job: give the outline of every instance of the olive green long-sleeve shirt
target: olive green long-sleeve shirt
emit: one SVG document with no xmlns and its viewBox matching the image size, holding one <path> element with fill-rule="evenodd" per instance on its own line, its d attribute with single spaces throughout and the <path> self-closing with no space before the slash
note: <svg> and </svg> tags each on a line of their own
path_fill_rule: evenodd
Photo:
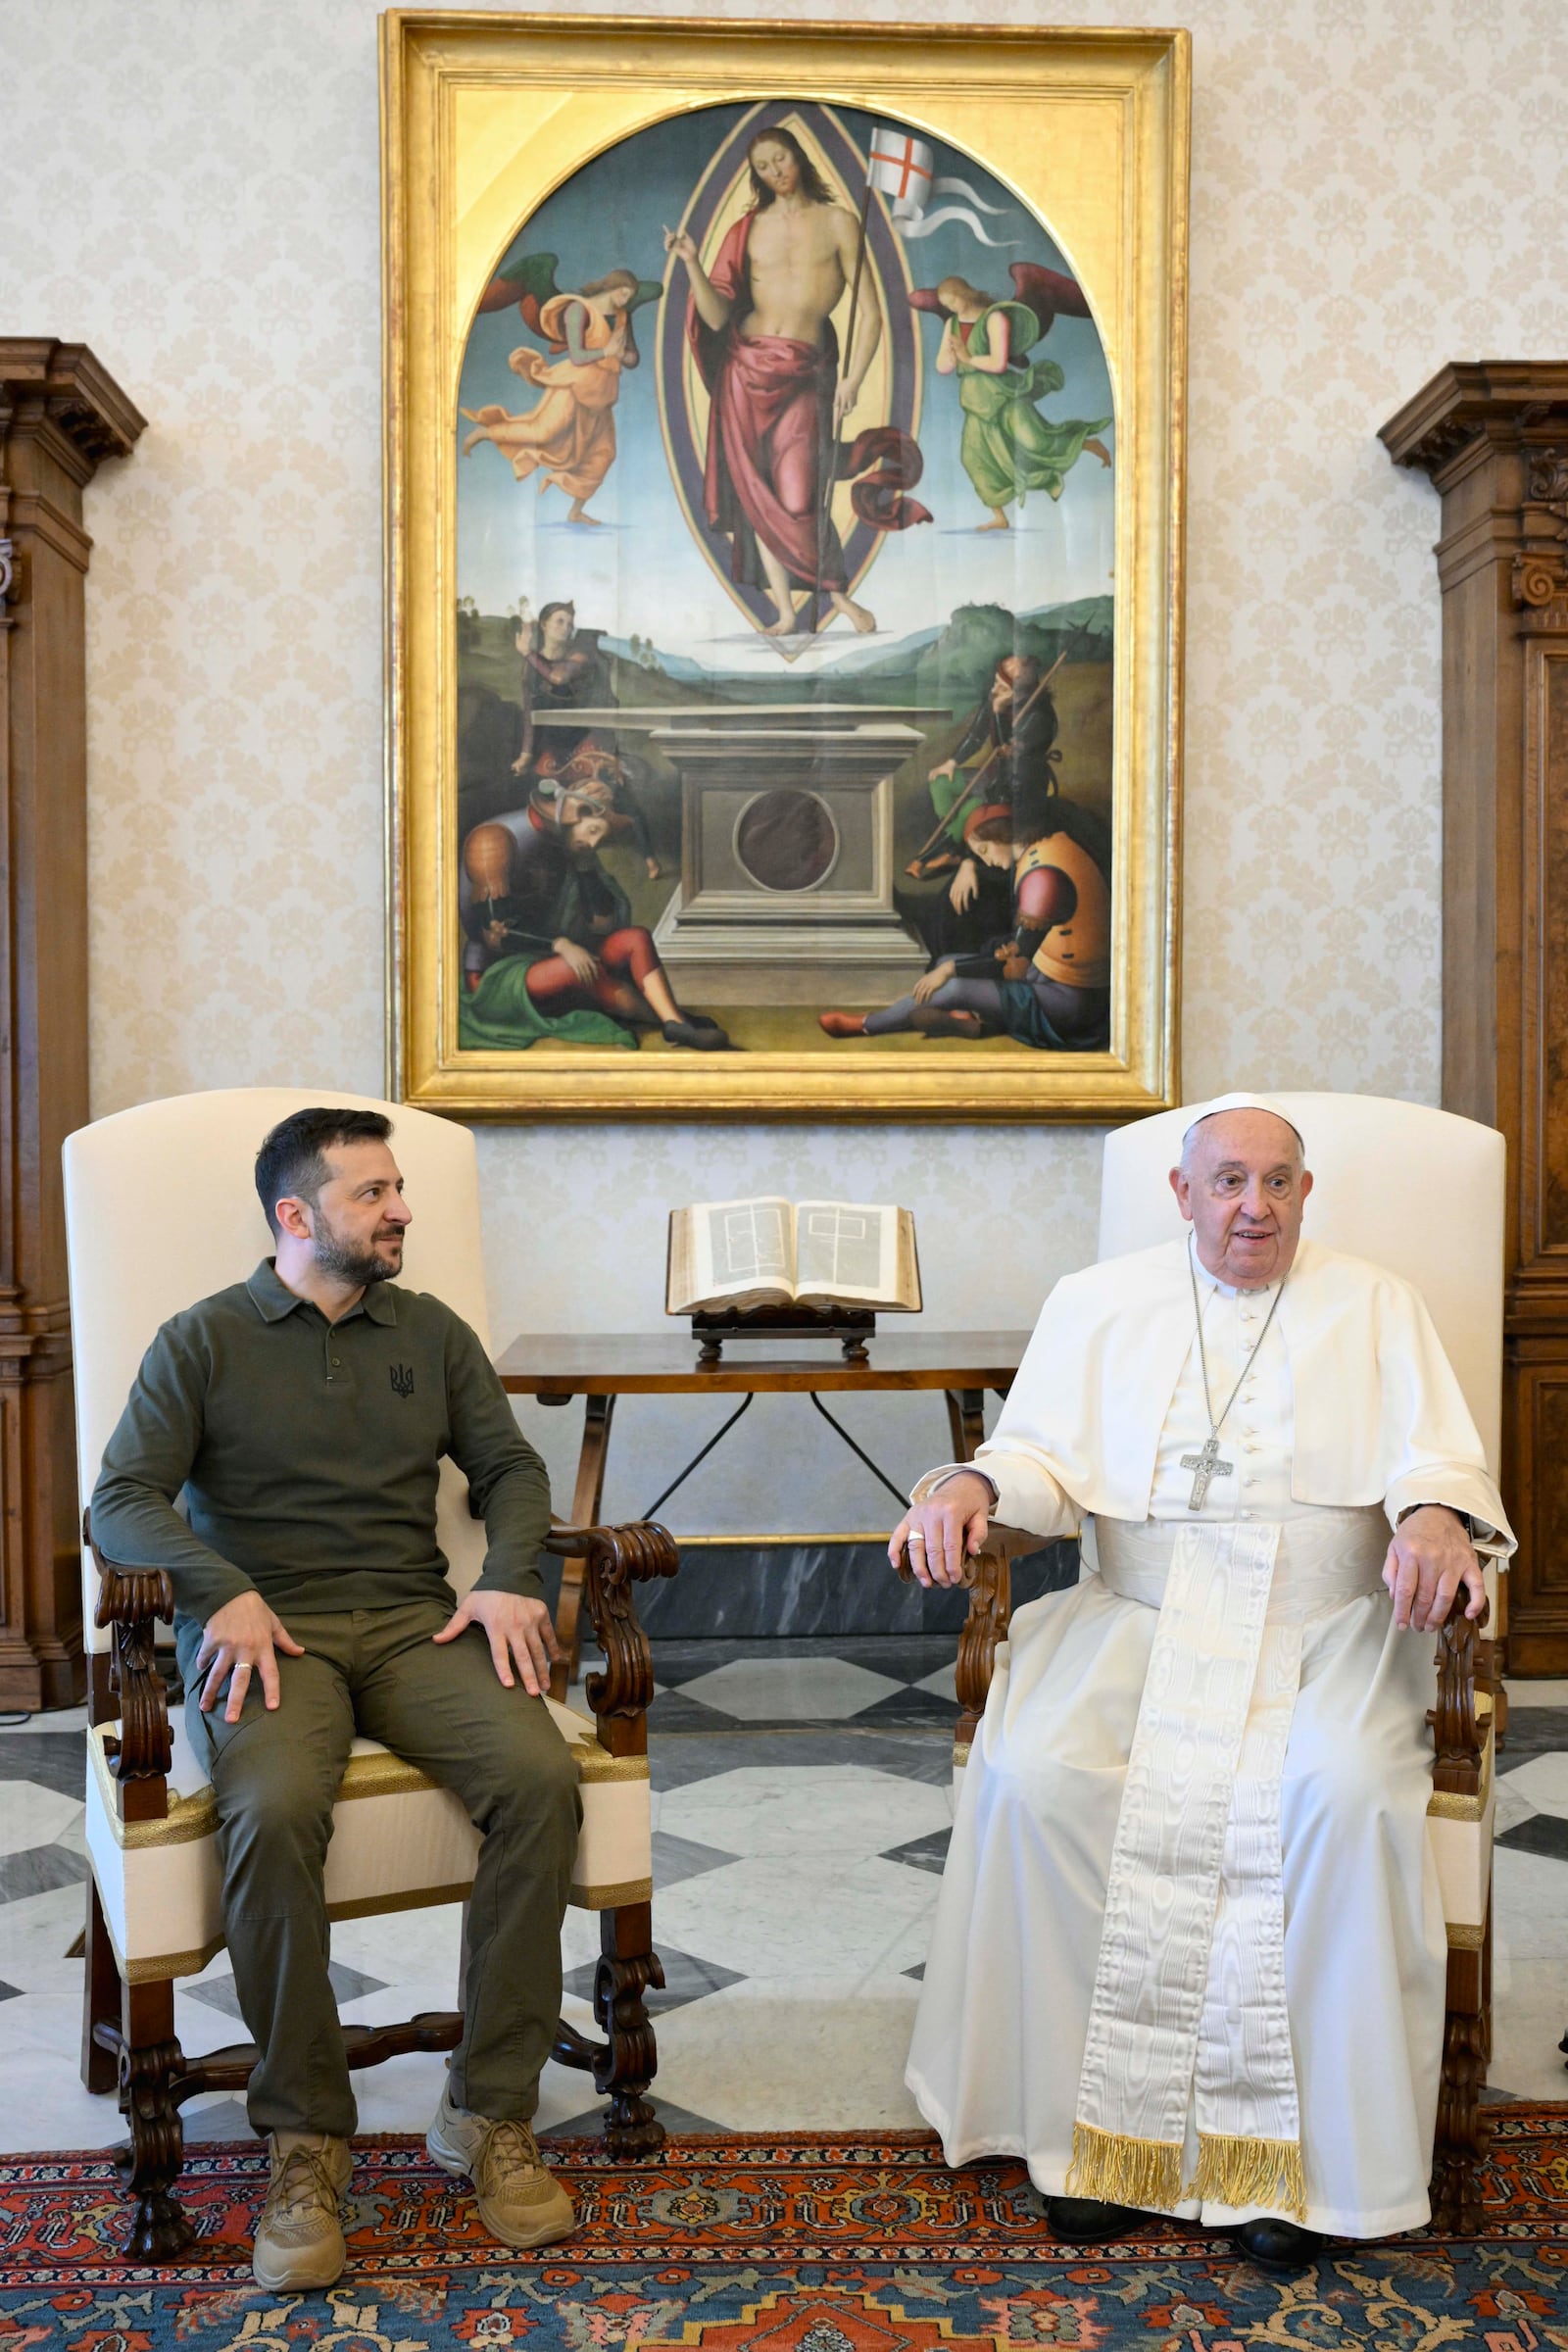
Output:
<svg viewBox="0 0 1568 2352">
<path fill-rule="evenodd" d="M 437 1298 L 382 1283 L 336 1323 L 289 1290 L 267 1259 L 248 1280 L 203 1300 L 165 1324 L 152 1343 L 106 1452 L 91 1503 L 93 1535 L 107 1558 L 170 1570 L 178 1611 L 204 1621 L 226 1601 L 253 1588 L 277 1611 L 379 1608 L 450 1593 L 435 1529 L 439 1461 L 448 1454 L 466 1475 L 489 1541 L 480 1587 L 542 1598 L 536 1552 L 551 1521 L 548 1478 L 540 1458 L 518 1430 L 508 1399 L 475 1333 Z M 172 1506 L 183 1491 L 189 1523 Z"/>
</svg>

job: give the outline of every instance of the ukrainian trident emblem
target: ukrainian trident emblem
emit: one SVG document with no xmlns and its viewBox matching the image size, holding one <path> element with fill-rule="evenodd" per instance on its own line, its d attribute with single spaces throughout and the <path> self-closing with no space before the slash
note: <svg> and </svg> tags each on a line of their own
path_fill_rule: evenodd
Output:
<svg viewBox="0 0 1568 2352">
<path fill-rule="evenodd" d="M 406 1398 L 414 1395 L 415 1383 L 413 1368 L 402 1364 L 397 1364 L 388 1368 L 392 1390 L 401 1396 Z"/>
</svg>

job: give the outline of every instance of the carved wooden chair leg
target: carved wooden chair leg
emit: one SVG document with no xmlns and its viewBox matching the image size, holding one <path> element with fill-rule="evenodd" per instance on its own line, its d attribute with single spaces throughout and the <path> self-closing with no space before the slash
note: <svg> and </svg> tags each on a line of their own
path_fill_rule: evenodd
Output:
<svg viewBox="0 0 1568 2352">
<path fill-rule="evenodd" d="M 665 2131 L 645 2095 L 657 2070 L 657 2038 L 642 1998 L 649 1985 L 663 1989 L 662 1962 L 652 1948 L 652 1906 L 641 1902 L 601 1913 L 602 1955 L 598 1965 L 594 1992 L 595 2016 L 607 2034 L 607 2049 L 594 2063 L 595 2086 L 611 2100 L 605 2123 L 606 2151 L 619 2159 L 636 2159 L 656 2155 L 665 2141 Z"/>
<path fill-rule="evenodd" d="M 1480 2102 L 1490 2044 L 1490 1969 L 1491 1900 L 1480 1938 L 1472 1949 L 1450 1945 L 1447 1958 L 1446 2007 L 1431 2193 L 1434 2221 L 1441 2229 L 1469 2234 L 1480 2225 L 1479 2178 L 1487 2128 Z M 1473 1621 L 1451 1616 L 1438 1638 L 1438 1703 L 1428 1716 L 1434 1732 L 1434 1791 L 1466 1799 L 1479 1805 L 1483 1777 L 1485 1733 L 1476 1708 L 1477 1687 L 1495 1691 L 1495 1650 L 1491 1641 L 1479 1638 Z"/>
<path fill-rule="evenodd" d="M 97 2027 L 119 2028 L 121 2008 L 121 1985 L 116 1959 L 94 1881 L 87 1882 L 81 2077 L 85 2087 L 92 2093 L 106 2093 L 117 2088 L 119 2074 L 116 2049 L 96 2037 Z"/>
<path fill-rule="evenodd" d="M 649 1521 L 621 1528 L 552 1529 L 542 1548 L 585 1560 L 585 1597 L 596 1638 L 606 1660 L 605 1672 L 588 1677 L 585 1695 L 596 1719 L 600 1741 L 612 1756 L 644 1758 L 647 1753 L 647 1712 L 654 1695 L 652 1656 L 635 1605 L 634 1585 L 676 1573 L 680 1554 L 666 1530 Z M 606 2150 L 616 2158 L 652 2157 L 662 2147 L 666 2132 L 644 2095 L 657 2070 L 656 2038 L 642 1996 L 650 1984 L 663 1988 L 663 1967 L 652 1947 L 652 1905 L 646 1900 L 601 1912 L 602 1951 L 595 1978 L 594 2010 L 607 2041 L 596 2049 L 571 2029 L 563 2027 L 556 2055 L 579 2066 L 590 2053 L 595 2084 L 610 2101 L 605 2130 Z"/>
<path fill-rule="evenodd" d="M 172 2191 L 182 2171 L 184 2157 L 182 2126 L 176 2099 L 186 2061 L 173 2032 L 173 1990 L 171 1982 L 124 1986 L 119 2059 L 120 2104 L 131 2127 L 130 2148 L 117 2155 L 117 2164 L 136 2204 L 125 2251 L 133 2259 L 168 2261 L 182 2253 L 195 2237 L 195 2230 Z"/>
<path fill-rule="evenodd" d="M 1434 2224 L 1443 2230 L 1467 2234 L 1479 2229 L 1481 2218 L 1479 2180 L 1486 2139 L 1486 2123 L 1479 2099 L 1486 2073 L 1485 1951 L 1450 1949 L 1447 1966 L 1447 2000 L 1431 2194 Z"/>
</svg>

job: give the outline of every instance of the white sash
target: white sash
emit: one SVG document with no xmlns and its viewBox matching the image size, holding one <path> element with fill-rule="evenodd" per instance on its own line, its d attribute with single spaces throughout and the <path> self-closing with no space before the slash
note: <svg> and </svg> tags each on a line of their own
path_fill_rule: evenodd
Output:
<svg viewBox="0 0 1568 2352">
<path fill-rule="evenodd" d="M 1284 1760 L 1299 1679 L 1303 1624 L 1376 1586 L 1389 1536 L 1378 1511 L 1322 1509 L 1282 1524 L 1098 1521 L 1095 1544 L 1106 1587 L 1160 1610 L 1118 1817 L 1075 2122 L 1068 2193 L 1168 2212 L 1189 2196 L 1230 2207 L 1260 2205 L 1305 2217 L 1305 2185 L 1285 1987 L 1280 1799 Z M 1196 2096 L 1200 2158 L 1193 2180 L 1181 2180 L 1187 2117 Z"/>
</svg>

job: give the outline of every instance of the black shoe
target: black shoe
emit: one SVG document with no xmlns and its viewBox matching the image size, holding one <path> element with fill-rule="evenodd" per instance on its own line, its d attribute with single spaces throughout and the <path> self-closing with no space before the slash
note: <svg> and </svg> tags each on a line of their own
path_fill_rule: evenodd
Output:
<svg viewBox="0 0 1568 2352">
<path fill-rule="evenodd" d="M 666 1045 L 682 1045 L 695 1054 L 732 1054 L 736 1051 L 717 1021 L 692 1021 L 683 1017 L 681 1021 L 666 1021 L 661 1024 L 661 1034 Z"/>
<path fill-rule="evenodd" d="M 662 1036 L 671 1045 L 702 1052 L 735 1051 L 726 1033 L 716 1024 L 705 1018 L 700 1021 L 688 1018 L 662 1023 Z"/>
<path fill-rule="evenodd" d="M 1088 2199 L 1047 2195 L 1044 2199 L 1047 2223 L 1052 2234 L 1059 2239 L 1075 2242 L 1097 2242 L 1129 2234 L 1142 2218 L 1137 2209 Z"/>
<path fill-rule="evenodd" d="M 1248 2257 L 1261 2268 L 1273 2272 L 1298 2274 L 1311 2268 L 1326 2241 L 1322 2235 L 1277 2217 L 1260 2216 L 1236 2226 L 1231 2233 Z"/>
</svg>

